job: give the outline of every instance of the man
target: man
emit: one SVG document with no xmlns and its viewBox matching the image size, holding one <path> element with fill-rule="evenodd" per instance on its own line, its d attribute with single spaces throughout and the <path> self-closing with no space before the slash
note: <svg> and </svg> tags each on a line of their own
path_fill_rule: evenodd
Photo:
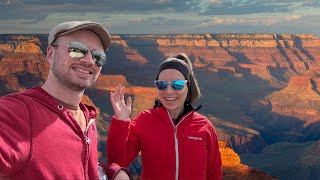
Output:
<svg viewBox="0 0 320 180">
<path fill-rule="evenodd" d="M 50 67 L 48 78 L 42 87 L 36 87 L 21 93 L 10 94 L 0 98 L 0 179 L 16 179 L 33 180 L 37 179 L 68 180 L 99 179 L 97 150 L 98 140 L 97 141 L 98 134 L 95 123 L 96 112 L 94 107 L 83 104 L 80 101 L 86 88 L 91 86 L 96 80 L 106 59 L 105 51 L 109 48 L 111 42 L 110 36 L 105 28 L 98 23 L 87 21 L 73 21 L 60 24 L 53 28 L 48 37 L 47 57 Z M 106 170 L 107 174 L 110 179 L 129 179 L 127 171 L 115 164 L 111 164 Z"/>
</svg>

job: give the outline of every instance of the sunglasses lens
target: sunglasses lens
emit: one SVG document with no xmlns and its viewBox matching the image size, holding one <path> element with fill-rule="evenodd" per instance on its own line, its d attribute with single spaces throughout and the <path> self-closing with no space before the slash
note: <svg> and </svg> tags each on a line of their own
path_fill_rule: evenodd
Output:
<svg viewBox="0 0 320 180">
<path fill-rule="evenodd" d="M 185 81 L 183 80 L 174 80 L 176 81 L 172 81 L 171 84 L 172 88 L 175 90 L 179 90 L 183 89 L 184 85 L 185 85 Z"/>
<path fill-rule="evenodd" d="M 157 89 L 159 90 L 163 90 L 167 88 L 168 84 L 166 81 L 156 80 L 155 83 Z"/>
<path fill-rule="evenodd" d="M 84 55 L 81 51 L 79 51 L 76 49 L 71 49 L 73 50 L 69 51 L 69 56 L 74 59 L 79 59 L 83 57 L 84 57 L 85 53 Z"/>
<path fill-rule="evenodd" d="M 101 67 L 105 64 L 106 60 L 106 56 L 104 52 L 97 50 L 93 50 L 92 53 L 92 57 L 96 62 L 96 64 L 100 67 Z"/>
<path fill-rule="evenodd" d="M 77 42 L 70 42 L 68 46 L 69 56 L 74 59 L 79 59 L 85 56 L 88 51 L 88 50 L 87 46 L 81 43 Z"/>
</svg>

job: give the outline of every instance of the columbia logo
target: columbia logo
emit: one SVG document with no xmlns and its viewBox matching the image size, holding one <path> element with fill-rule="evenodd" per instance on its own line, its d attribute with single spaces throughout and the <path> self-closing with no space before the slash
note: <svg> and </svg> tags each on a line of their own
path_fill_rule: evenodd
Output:
<svg viewBox="0 0 320 180">
<path fill-rule="evenodd" d="M 188 136 L 188 139 L 197 140 L 202 140 L 202 138 L 200 137 Z"/>
</svg>

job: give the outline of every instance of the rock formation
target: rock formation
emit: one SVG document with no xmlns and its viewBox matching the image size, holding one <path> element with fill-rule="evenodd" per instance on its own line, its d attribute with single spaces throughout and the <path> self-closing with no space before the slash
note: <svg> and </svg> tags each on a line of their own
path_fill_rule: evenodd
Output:
<svg viewBox="0 0 320 180">
<path fill-rule="evenodd" d="M 158 65 L 168 56 L 181 52 L 187 53 L 193 63 L 195 75 L 198 79 L 203 96 L 198 103 L 203 105 L 199 112 L 209 117 L 215 126 L 220 139 L 226 142 L 226 145 L 238 153 L 259 153 L 270 144 L 282 141 L 296 142 L 300 143 L 311 140 L 318 140 L 320 136 L 320 112 L 319 108 L 320 82 L 320 38 L 310 34 L 199 34 L 147 35 L 112 35 L 113 44 L 107 54 L 108 61 L 101 71 L 101 75 L 93 88 L 87 90 L 84 100 L 98 108 L 101 119 L 98 123 L 102 140 L 106 139 L 110 117 L 113 113 L 108 98 L 110 92 L 120 83 L 126 86 L 127 94 L 133 97 L 133 118 L 142 110 L 152 107 L 156 95 L 153 83 Z M 41 85 L 47 77 L 49 66 L 45 58 L 46 36 L 42 35 L 0 35 L 0 95 L 20 91 L 35 85 Z M 260 171 L 244 169 L 244 172 L 249 172 L 248 176 L 260 177 Z M 233 155 L 233 161 L 238 161 Z M 224 161 L 232 162 L 228 159 Z"/>
<path fill-rule="evenodd" d="M 241 180 L 245 179 L 252 180 L 276 180 L 277 178 L 267 174 L 259 170 L 251 168 L 241 163 L 240 158 L 233 150 L 226 146 L 226 143 L 222 141 L 219 141 L 220 152 L 222 157 L 223 173 L 223 180 Z"/>
</svg>

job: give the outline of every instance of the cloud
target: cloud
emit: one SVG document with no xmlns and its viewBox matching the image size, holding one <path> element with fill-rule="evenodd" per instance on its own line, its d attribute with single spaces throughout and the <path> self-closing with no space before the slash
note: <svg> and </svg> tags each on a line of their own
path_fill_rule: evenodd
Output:
<svg viewBox="0 0 320 180">
<path fill-rule="evenodd" d="M 270 4 L 262 3 L 253 2 L 249 3 L 241 3 L 237 4 L 231 3 L 223 3 L 219 5 L 211 5 L 204 9 L 202 11 L 204 15 L 242 15 L 246 14 L 265 13 L 285 12 L 289 12 L 289 4 Z"/>
<path fill-rule="evenodd" d="M 292 15 L 285 16 L 284 19 L 288 22 L 295 21 L 300 19 L 304 16 L 300 14 L 290 14 Z"/>
<path fill-rule="evenodd" d="M 164 26 L 169 26 L 176 27 L 174 26 L 186 25 L 188 22 L 190 25 L 190 20 L 186 20 L 178 18 L 167 18 L 159 16 L 155 16 L 153 17 L 137 18 L 132 21 L 128 21 L 131 27 L 134 24 L 143 24 L 149 26 L 160 27 L 160 28 Z"/>
<path fill-rule="evenodd" d="M 198 25 L 194 26 L 198 28 L 202 27 L 206 27 L 220 25 L 230 25 L 230 24 L 234 25 L 238 24 L 239 25 L 246 25 L 246 24 L 250 25 L 254 25 L 267 26 L 271 25 L 284 23 L 289 22 L 294 22 L 299 20 L 304 17 L 303 15 L 299 14 L 292 14 L 283 16 L 282 15 L 276 16 L 272 16 L 266 17 L 268 16 L 252 17 L 248 16 L 242 17 L 214 17 L 210 20 L 208 20 L 204 21 Z"/>
<path fill-rule="evenodd" d="M 94 13 L 109 14 L 122 12 L 123 13 L 135 13 L 146 14 L 158 12 L 174 12 L 178 9 L 180 10 L 184 10 L 186 6 L 185 0 L 129 0 L 131 1 L 123 0 L 2 0 L 0 3 L 0 20 L 9 20 L 7 19 L 16 20 L 21 19 L 28 20 L 37 19 L 40 15 L 42 20 L 52 14 L 59 13 L 73 13 L 77 18 L 77 14 L 85 12 L 86 13 Z"/>
<path fill-rule="evenodd" d="M 296 10 L 300 10 L 307 7 L 320 7 L 320 1 L 316 0 L 196 0 L 189 3 L 195 7 L 192 9 L 197 9 L 201 14 L 206 15 L 243 15 L 247 14 L 266 13 L 289 12 L 293 12 Z"/>
<path fill-rule="evenodd" d="M 320 6 L 320 2 L 316 0 L 304 0 L 302 3 L 301 0 L 129 0 L 131 1 L 125 0 L 2 0 L 0 3 L 0 19 L 37 19 L 39 15 L 43 18 L 53 13 L 72 13 L 77 14 L 81 12 L 109 14 L 122 12 L 123 13 L 133 13 L 148 14 L 157 12 L 160 13 L 181 12 L 190 13 L 190 12 L 205 16 L 212 15 L 238 15 L 262 13 L 289 12 L 292 12 L 298 8 L 307 7 L 313 7 Z"/>
<path fill-rule="evenodd" d="M 162 32 L 166 33 L 175 32 L 196 32 L 210 30 L 211 27 L 220 28 L 228 26 L 245 28 L 246 26 L 257 29 L 263 27 L 275 25 L 280 25 L 283 23 L 303 24 L 308 22 L 302 22 L 301 17 L 308 21 L 312 18 L 305 19 L 307 15 L 312 16 L 316 16 L 320 14 L 319 8 L 320 4 L 320 0 L 128 0 L 25 0 L 0 0 L 0 32 L 9 32 L 10 28 L 16 32 L 34 32 L 40 29 L 44 32 L 49 31 L 49 28 L 58 23 L 69 20 L 90 20 L 97 21 L 112 28 L 111 30 L 114 34 L 120 32 L 127 33 L 154 32 L 158 33 Z"/>
</svg>

